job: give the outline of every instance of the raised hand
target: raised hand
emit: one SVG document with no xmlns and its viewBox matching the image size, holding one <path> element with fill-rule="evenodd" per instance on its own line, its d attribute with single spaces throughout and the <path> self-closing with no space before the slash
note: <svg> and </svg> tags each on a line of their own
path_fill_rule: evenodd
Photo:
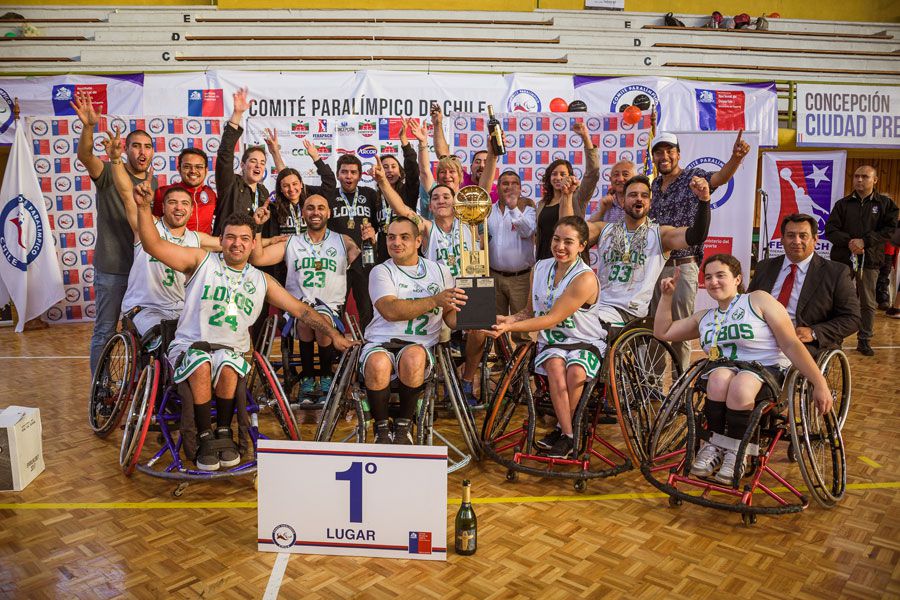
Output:
<svg viewBox="0 0 900 600">
<path fill-rule="evenodd" d="M 430 109 L 430 114 L 432 122 L 436 128 L 441 125 L 443 117 L 442 111 L 438 103 L 432 103 Z"/>
<path fill-rule="evenodd" d="M 151 185 L 153 174 L 152 166 L 147 172 L 147 178 L 139 184 L 133 186 L 133 198 L 138 208 L 141 209 L 150 210 L 153 204 L 154 192 Z"/>
<path fill-rule="evenodd" d="M 374 228 L 371 223 L 367 221 L 361 226 L 360 233 L 362 240 L 371 240 L 374 244 L 376 237 L 376 233 Z"/>
<path fill-rule="evenodd" d="M 254 221 L 256 222 L 257 226 L 261 226 L 269 220 L 271 213 L 269 206 L 273 200 L 267 199 L 265 203 L 256 209 L 254 213 Z"/>
<path fill-rule="evenodd" d="M 277 129 L 270 129 L 266 128 L 264 131 L 264 141 L 269 151 L 273 156 L 280 153 L 281 147 L 277 135 Z"/>
<path fill-rule="evenodd" d="M 304 138 L 302 142 L 309 156 L 313 162 L 317 162 L 320 158 L 319 152 L 314 144 L 308 139 Z"/>
<path fill-rule="evenodd" d="M 70 102 L 70 106 L 75 110 L 78 117 L 85 126 L 92 128 L 99 122 L 99 115 L 94 108 L 91 98 L 91 94 L 86 91 L 76 92 L 74 102 Z"/>
<path fill-rule="evenodd" d="M 114 134 L 107 130 L 106 132 L 107 138 L 101 141 L 108 157 L 110 161 L 118 160 L 121 156 L 122 152 L 121 135 L 121 130 L 117 125 L 114 129 Z"/>
<path fill-rule="evenodd" d="M 743 130 L 741 129 L 738 133 L 736 140 L 733 147 L 732 156 L 738 160 L 742 160 L 748 154 L 750 150 L 750 146 L 746 142 L 742 140 L 742 136 Z"/>
<path fill-rule="evenodd" d="M 417 121 L 413 119 L 409 119 L 409 130 L 412 135 L 421 143 L 427 143 L 427 132 L 421 124 Z M 439 127 L 439 124 L 435 122 L 435 127 Z"/>
<path fill-rule="evenodd" d="M 577 134 L 584 139 L 589 137 L 589 131 L 584 121 L 580 120 L 573 125 L 572 130 Z"/>
<path fill-rule="evenodd" d="M 710 191 L 709 184 L 705 178 L 697 176 L 694 176 L 691 180 L 689 186 L 691 190 L 698 199 L 703 202 L 708 202 L 710 199 Z"/>
<path fill-rule="evenodd" d="M 411 119 L 407 119 L 403 118 L 402 121 L 402 126 L 399 133 L 399 138 L 402 146 L 406 146 L 409 142 L 408 135 L 408 130 Z"/>
<path fill-rule="evenodd" d="M 569 195 L 574 194 L 580 184 L 580 182 L 578 178 L 574 176 L 567 176 L 563 184 L 562 190 L 564 194 Z"/>
<path fill-rule="evenodd" d="M 248 96 L 249 94 L 248 88 L 245 87 L 240 89 L 233 94 L 233 113 L 237 115 L 241 114 L 250 108 L 250 104 Z"/>
<path fill-rule="evenodd" d="M 674 293 L 681 274 L 680 269 L 676 266 L 673 277 L 669 278 L 665 278 L 660 281 L 660 289 L 662 294 L 668 296 L 672 296 Z"/>
<path fill-rule="evenodd" d="M 386 181 L 386 176 L 380 157 L 376 155 L 376 162 L 372 166 L 371 171 L 371 175 L 376 182 L 381 183 Z"/>
<path fill-rule="evenodd" d="M 603 209 L 608 210 L 614 205 L 615 197 L 611 191 L 601 199 L 600 204 Z"/>
</svg>

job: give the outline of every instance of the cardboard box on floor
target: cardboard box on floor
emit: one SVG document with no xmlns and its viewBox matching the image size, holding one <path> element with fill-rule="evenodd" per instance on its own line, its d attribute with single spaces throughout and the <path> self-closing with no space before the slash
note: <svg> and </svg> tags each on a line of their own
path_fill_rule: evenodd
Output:
<svg viewBox="0 0 900 600">
<path fill-rule="evenodd" d="M 42 430 L 39 408 L 10 406 L 0 412 L 0 491 L 21 491 L 44 470 L 45 466 L 42 451 Z"/>
</svg>

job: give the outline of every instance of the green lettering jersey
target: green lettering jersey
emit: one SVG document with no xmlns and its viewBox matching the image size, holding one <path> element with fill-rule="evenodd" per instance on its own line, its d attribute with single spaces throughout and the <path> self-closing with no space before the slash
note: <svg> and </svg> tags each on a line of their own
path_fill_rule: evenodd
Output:
<svg viewBox="0 0 900 600">
<path fill-rule="evenodd" d="M 596 300 L 587 307 L 579 307 L 574 314 L 555 326 L 539 332 L 539 345 L 553 345 L 587 343 L 596 347 L 601 354 L 605 349 L 605 331 L 602 327 L 599 312 L 599 304 Z M 537 261 L 533 270 L 532 301 L 535 316 L 541 316 L 549 312 L 556 300 L 576 277 L 586 272 L 593 274 L 592 270 L 579 258 L 555 287 L 551 287 L 555 276 L 556 259 L 550 258 Z"/>
<path fill-rule="evenodd" d="M 226 346 L 239 353 L 248 352 L 251 344 L 249 329 L 260 313 L 267 291 L 267 283 L 263 273 L 249 264 L 241 271 L 228 267 L 220 253 L 209 253 L 186 284 L 184 308 L 180 317 L 173 345 L 188 345 L 200 341 Z"/>
<path fill-rule="evenodd" d="M 433 261 L 447 266 L 452 277 L 456 278 L 460 276 L 460 258 L 461 254 L 460 241 L 461 221 L 455 217 L 449 234 L 440 229 L 436 222 L 432 222 L 427 245 L 426 258 Z M 471 231 L 468 226 L 464 226 L 463 231 L 466 251 L 473 249 Z"/>
<path fill-rule="evenodd" d="M 659 225 L 649 222 L 646 231 L 641 230 L 641 235 L 626 231 L 624 223 L 608 223 L 601 232 L 598 242 L 599 260 L 600 301 L 603 305 L 617 307 L 637 317 L 646 317 L 657 280 L 665 265 L 667 258 L 663 251 Z M 626 247 L 622 242 L 623 238 L 629 242 L 627 254 L 623 251 Z"/>
<path fill-rule="evenodd" d="M 708 310 L 699 321 L 701 349 L 708 354 L 714 342 L 725 359 L 751 362 L 756 361 L 763 365 L 785 367 L 791 363 L 778 347 L 777 342 L 769 326 L 754 310 L 750 302 L 750 294 L 738 294 L 726 312 L 718 308 Z M 717 315 L 719 320 L 718 334 L 716 334 L 716 319 Z"/>
<path fill-rule="evenodd" d="M 285 289 L 298 299 L 320 300 L 337 313 L 339 307 L 343 305 L 346 296 L 347 274 L 347 252 L 341 235 L 326 229 L 325 238 L 317 244 L 312 242 L 306 233 L 291 236 L 285 247 L 285 261 L 287 268 Z"/>
</svg>

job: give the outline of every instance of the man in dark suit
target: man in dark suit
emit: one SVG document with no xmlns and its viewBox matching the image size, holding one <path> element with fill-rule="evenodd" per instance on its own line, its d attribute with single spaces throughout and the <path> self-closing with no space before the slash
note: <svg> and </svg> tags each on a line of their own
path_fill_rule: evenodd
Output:
<svg viewBox="0 0 900 600">
<path fill-rule="evenodd" d="M 769 292 L 786 307 L 795 325 L 798 336 L 814 357 L 822 351 L 840 347 L 844 338 L 858 331 L 860 324 L 860 305 L 853 283 L 851 271 L 846 265 L 820 257 L 815 251 L 817 240 L 817 220 L 810 215 L 794 214 L 785 217 L 780 226 L 785 255 L 759 262 L 748 291 L 761 290 Z"/>
</svg>

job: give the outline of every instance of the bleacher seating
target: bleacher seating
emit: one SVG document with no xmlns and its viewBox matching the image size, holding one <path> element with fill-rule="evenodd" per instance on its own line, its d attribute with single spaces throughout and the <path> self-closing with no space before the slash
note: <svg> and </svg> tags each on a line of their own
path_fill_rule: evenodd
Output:
<svg viewBox="0 0 900 600">
<path fill-rule="evenodd" d="M 41 38 L 0 37 L 0 63 L 5 73 L 163 71 L 237 67 L 294 70 L 340 70 L 370 68 L 404 70 L 441 69 L 451 71 L 506 72 L 597 75 L 661 75 L 705 79 L 846 82 L 899 84 L 900 80 L 900 25 L 889 23 L 852 23 L 771 19 L 769 31 L 704 29 L 705 15 L 676 15 L 689 26 L 682 28 L 666 27 L 658 14 L 599 11 L 482 12 L 302 10 L 217 10 L 213 7 L 123 7 L 117 8 L 85 7 L 73 14 L 72 7 L 11 7 L 41 31 Z M 16 31 L 17 21 L 0 22 L 0 30 Z"/>
</svg>

